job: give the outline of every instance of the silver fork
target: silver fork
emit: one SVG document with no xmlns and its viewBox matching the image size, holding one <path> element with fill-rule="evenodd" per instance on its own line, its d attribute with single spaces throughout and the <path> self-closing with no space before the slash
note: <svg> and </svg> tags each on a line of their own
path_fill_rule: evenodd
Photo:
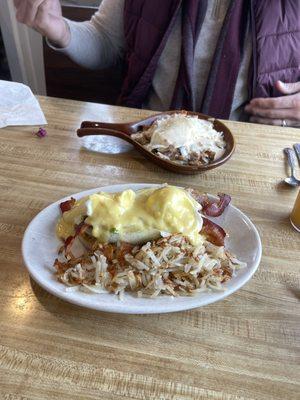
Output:
<svg viewBox="0 0 300 400">
<path fill-rule="evenodd" d="M 287 156 L 287 158 L 289 165 L 291 169 L 291 175 L 288 177 L 283 180 L 288 184 L 288 185 L 296 187 L 296 186 L 300 186 L 300 180 L 296 178 L 295 174 L 295 170 L 297 163 L 297 158 L 296 160 L 295 152 L 290 148 L 285 148 L 284 151 Z"/>
</svg>

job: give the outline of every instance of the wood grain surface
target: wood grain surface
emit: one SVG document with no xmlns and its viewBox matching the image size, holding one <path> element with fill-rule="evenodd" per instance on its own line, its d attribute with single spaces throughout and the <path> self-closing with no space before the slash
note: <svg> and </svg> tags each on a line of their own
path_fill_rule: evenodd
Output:
<svg viewBox="0 0 300 400">
<path fill-rule="evenodd" d="M 83 140 L 76 137 L 75 132 L 82 120 L 129 121 L 145 117 L 150 112 L 57 99 L 40 97 L 40 102 L 48 121 L 48 136 L 42 139 L 34 137 L 34 127 L 9 127 L 0 131 L 0 398 L 8 400 L 65 399 L 162 399 L 167 400 L 194 399 L 243 400 L 288 400 L 299 399 L 299 360 L 300 236 L 289 224 L 288 216 L 298 191 L 280 183 L 286 172 L 282 149 L 300 141 L 300 130 L 231 122 L 225 122 L 235 135 L 237 142 L 236 152 L 230 161 L 218 169 L 196 176 L 181 176 L 164 171 L 144 159 L 136 151 L 118 154 L 103 154 L 87 151 L 82 146 Z M 64 196 L 90 188 L 123 182 L 140 182 L 180 184 L 187 185 L 212 193 L 223 191 L 232 195 L 234 204 L 247 214 L 256 225 L 262 238 L 263 256 L 259 270 L 246 286 L 225 300 L 199 309 L 171 314 L 137 316 L 102 313 L 81 308 L 62 301 L 49 294 L 32 281 L 23 265 L 21 253 L 22 236 L 28 223 L 43 208 Z"/>
</svg>

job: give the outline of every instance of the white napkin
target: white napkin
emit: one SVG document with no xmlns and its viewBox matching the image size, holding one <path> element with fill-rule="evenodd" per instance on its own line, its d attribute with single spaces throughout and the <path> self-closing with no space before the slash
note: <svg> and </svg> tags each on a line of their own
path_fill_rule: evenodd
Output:
<svg viewBox="0 0 300 400">
<path fill-rule="evenodd" d="M 23 84 L 14 82 L 0 80 L 0 129 L 6 126 L 27 125 L 45 125 L 47 122 L 38 102 L 29 87 Z"/>
</svg>

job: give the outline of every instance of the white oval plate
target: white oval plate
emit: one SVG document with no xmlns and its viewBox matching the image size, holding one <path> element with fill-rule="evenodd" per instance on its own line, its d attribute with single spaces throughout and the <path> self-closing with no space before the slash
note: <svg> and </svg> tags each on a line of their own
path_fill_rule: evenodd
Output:
<svg viewBox="0 0 300 400">
<path fill-rule="evenodd" d="M 93 309 L 109 312 L 136 314 L 161 313 L 180 311 L 203 306 L 223 299 L 238 290 L 252 277 L 260 262 L 262 251 L 261 241 L 256 228 L 246 215 L 230 204 L 221 217 L 212 219 L 226 230 L 229 236 L 226 240 L 226 247 L 235 253 L 241 261 L 247 262 L 247 267 L 239 271 L 226 285 L 226 290 L 219 292 L 204 292 L 192 297 L 180 297 L 174 298 L 167 296 L 162 296 L 152 299 L 135 297 L 129 293 L 125 294 L 124 301 L 120 301 L 117 296 L 110 294 L 90 294 L 79 291 L 73 292 L 66 292 L 66 286 L 56 280 L 53 263 L 57 255 L 57 251 L 61 243 L 55 235 L 55 227 L 60 214 L 59 203 L 70 198 L 69 196 L 47 207 L 36 216 L 26 229 L 22 244 L 22 253 L 25 264 L 31 276 L 39 285 L 52 294 L 71 303 Z M 118 192 L 129 188 L 136 190 L 147 187 L 160 186 L 151 184 L 122 184 L 93 189 L 76 194 L 71 196 L 77 199 L 90 194 L 101 191 L 112 192 Z"/>
</svg>

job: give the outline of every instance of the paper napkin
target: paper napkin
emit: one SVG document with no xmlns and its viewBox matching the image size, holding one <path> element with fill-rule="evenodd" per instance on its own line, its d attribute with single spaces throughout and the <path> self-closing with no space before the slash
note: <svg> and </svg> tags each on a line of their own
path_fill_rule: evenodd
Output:
<svg viewBox="0 0 300 400">
<path fill-rule="evenodd" d="M 0 129 L 7 126 L 34 125 L 45 125 L 47 122 L 38 102 L 29 87 L 23 84 L 14 82 L 0 80 Z"/>
</svg>

